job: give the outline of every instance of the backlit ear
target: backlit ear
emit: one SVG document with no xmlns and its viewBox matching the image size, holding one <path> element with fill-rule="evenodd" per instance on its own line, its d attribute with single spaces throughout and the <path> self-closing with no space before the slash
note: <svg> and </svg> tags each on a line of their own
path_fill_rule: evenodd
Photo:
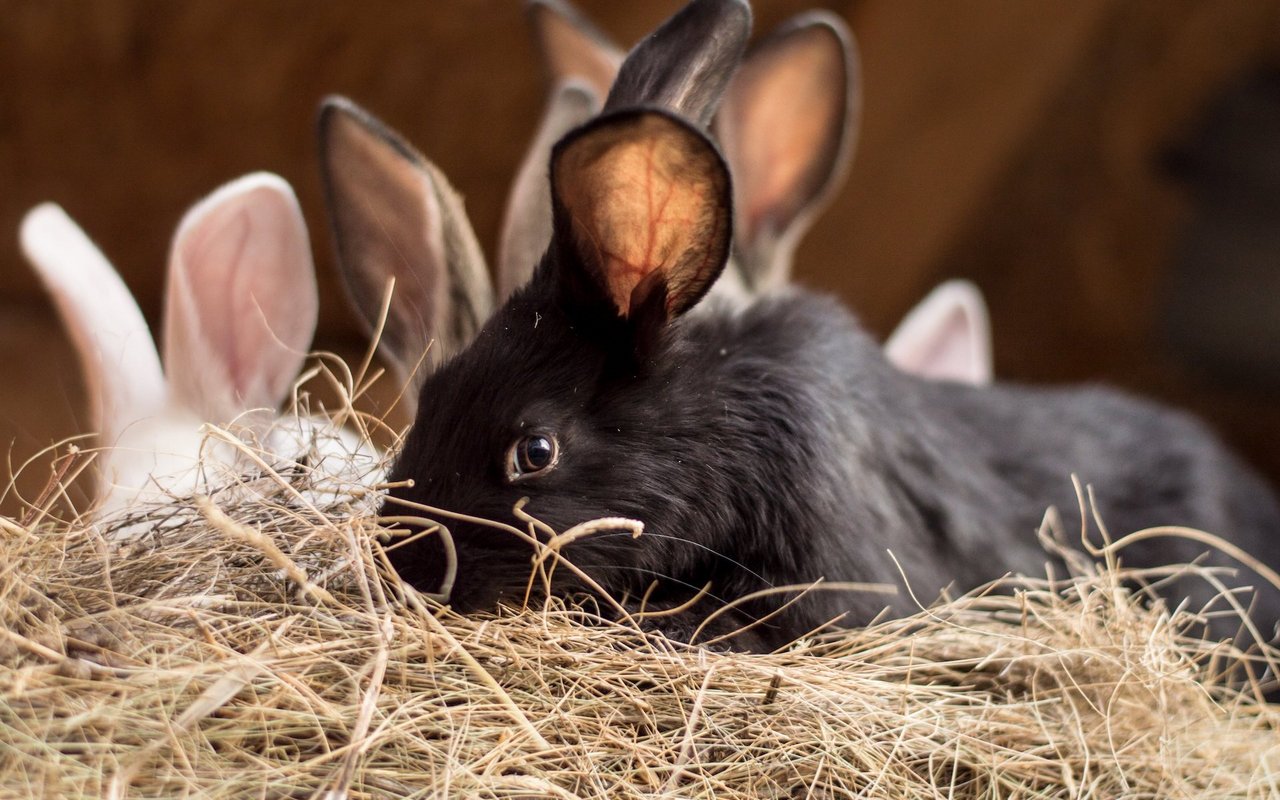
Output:
<svg viewBox="0 0 1280 800">
<path fill-rule="evenodd" d="M 969 281 L 953 280 L 941 284 L 910 312 L 886 342 L 885 353 L 890 362 L 903 371 L 933 380 L 943 380 L 979 385 L 991 384 L 993 374 L 989 316 L 980 291 Z"/>
<path fill-rule="evenodd" d="M 572 6 L 563 0 L 533 0 L 529 5 L 529 13 L 544 61 L 548 67 L 553 83 L 558 84 L 567 80 L 585 80 L 600 99 L 607 96 L 625 54 Z"/>
<path fill-rule="evenodd" d="M 731 232 L 731 189 L 727 167 L 710 141 L 686 122 L 658 111 L 624 111 L 600 118 L 569 135 L 554 150 L 551 167 L 557 255 L 571 278 L 579 275 L 619 316 L 633 318 L 656 311 L 661 324 L 694 306 L 723 270 L 729 251 Z"/>
<path fill-rule="evenodd" d="M 735 243 L 747 280 L 754 289 L 777 287 L 788 280 L 793 251 L 799 239 L 845 175 L 853 149 L 860 98 L 856 58 L 848 28 L 837 16 L 817 11 L 793 19 L 757 46 L 734 76 L 715 120 L 715 130 L 735 179 Z"/>
<path fill-rule="evenodd" d="M 379 347 L 403 379 L 408 379 L 434 339 L 433 361 L 464 348 L 491 311 L 493 295 L 484 261 L 460 200 L 441 173 L 391 130 L 345 98 L 329 98 L 322 107 L 319 122 L 323 174 L 327 202 L 335 238 L 339 268 L 353 306 L 371 333 L 377 323 L 389 283 L 394 279 L 395 289 Z"/>
</svg>

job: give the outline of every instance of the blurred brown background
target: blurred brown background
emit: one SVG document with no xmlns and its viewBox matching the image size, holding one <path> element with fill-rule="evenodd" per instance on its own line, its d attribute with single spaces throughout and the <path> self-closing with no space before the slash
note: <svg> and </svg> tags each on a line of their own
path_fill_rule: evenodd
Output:
<svg viewBox="0 0 1280 800">
<path fill-rule="evenodd" d="M 1081 0 L 1053 3 L 989 0 L 963 2 L 756 0 L 756 31 L 767 31 L 793 13 L 820 5 L 847 18 L 860 41 L 864 74 L 864 115 L 858 155 L 847 185 L 805 241 L 796 261 L 800 281 L 838 293 L 881 335 L 934 284 L 947 277 L 969 277 L 986 292 L 993 314 L 997 373 L 1004 378 L 1047 382 L 1105 380 L 1168 399 L 1208 416 L 1231 441 L 1280 483 L 1280 392 L 1262 367 L 1214 368 L 1214 355 L 1280 318 L 1280 293 L 1266 294 L 1280 272 L 1280 254 L 1252 247 L 1254 277 L 1238 292 L 1271 312 L 1199 350 L 1180 331 L 1212 330 L 1213 318 L 1197 319 L 1196 287 L 1215 281 L 1215 247 L 1202 242 L 1205 194 L 1194 191 L 1194 148 L 1221 98 L 1247 76 L 1280 59 L 1280 3 L 1276 0 Z M 545 99 L 543 77 L 518 0 L 317 3 L 310 0 L 100 0 L 0 0 L 0 360 L 0 442 L 14 466 L 53 441 L 81 430 L 83 393 L 73 352 L 15 241 L 20 215 L 37 202 L 55 199 L 87 230 L 125 277 L 153 325 L 158 319 L 168 238 L 185 208 L 215 186 L 250 170 L 271 169 L 293 182 L 311 225 L 324 305 L 317 346 L 355 355 L 363 345 L 335 283 L 315 164 L 313 110 L 324 93 L 346 93 L 412 139 L 462 190 L 480 239 L 491 257 L 507 188 Z M 578 5 L 621 43 L 633 42 L 676 8 L 680 0 L 579 0 Z M 43 464 L 23 478 L 30 497 L 50 474 Z M 1261 355 L 1280 354 L 1280 339 Z"/>
</svg>

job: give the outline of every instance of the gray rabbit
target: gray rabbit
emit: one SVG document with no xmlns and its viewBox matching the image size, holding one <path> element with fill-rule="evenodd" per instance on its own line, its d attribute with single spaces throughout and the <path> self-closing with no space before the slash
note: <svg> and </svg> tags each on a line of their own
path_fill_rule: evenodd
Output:
<svg viewBox="0 0 1280 800">
<path fill-rule="evenodd" d="M 888 606 L 895 614 L 915 609 L 912 596 L 814 591 L 797 601 L 761 590 L 816 581 L 897 582 L 901 574 L 924 602 L 948 585 L 967 589 L 1011 571 L 1040 572 L 1047 557 L 1034 536 L 1047 506 L 1076 507 L 1073 472 L 1096 487 L 1100 514 L 1114 532 L 1178 523 L 1216 532 L 1274 565 L 1280 562 L 1280 508 L 1266 486 L 1194 419 L 1103 388 L 1056 390 L 926 380 L 894 368 L 846 309 L 829 298 L 789 286 L 733 304 L 704 297 L 729 259 L 735 218 L 729 168 L 704 129 L 742 56 L 751 21 L 742 0 L 693 0 L 625 58 L 601 113 L 560 139 L 550 158 L 553 226 L 550 245 L 528 281 L 491 314 L 473 297 L 474 241 L 459 202 L 440 173 L 397 136 L 345 101 L 330 101 L 320 118 L 326 192 L 344 271 L 403 264 L 405 282 L 431 283 L 432 294 L 391 321 L 400 359 L 412 364 L 433 337 L 444 342 L 448 357 L 421 382 L 417 417 L 392 472 L 387 515 L 415 514 L 419 504 L 523 527 L 512 511 L 523 497 L 527 512 L 560 532 L 594 517 L 630 517 L 645 523 L 642 535 L 602 530 L 568 543 L 561 552 L 580 572 L 557 568 L 552 589 L 563 594 L 607 592 L 630 608 L 677 609 L 704 590 L 701 601 L 655 622 L 674 636 L 689 636 L 714 606 L 733 604 L 720 629 L 764 620 L 732 643 L 744 649 L 771 649 L 837 618 L 844 624 L 864 624 Z M 448 589 L 448 602 L 461 611 L 521 603 L 530 579 L 532 546 L 513 531 L 449 517 L 453 559 L 440 535 L 423 535 L 390 551 L 401 577 L 429 593 Z M 1193 560 L 1206 548 L 1184 540 L 1153 538 L 1123 551 L 1126 565 L 1153 565 Z M 1257 619 L 1268 636 L 1280 615 L 1280 593 L 1264 588 L 1257 598 Z M 1171 590 L 1204 604 L 1213 592 L 1189 580 Z M 470 310 L 463 331 L 445 309 L 449 299 Z M 1236 625 L 1222 622 L 1214 634 L 1232 635 Z"/>
</svg>

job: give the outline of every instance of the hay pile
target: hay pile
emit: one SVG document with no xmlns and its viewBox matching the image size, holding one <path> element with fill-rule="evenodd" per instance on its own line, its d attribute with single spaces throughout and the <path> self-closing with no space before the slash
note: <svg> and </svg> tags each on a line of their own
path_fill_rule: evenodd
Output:
<svg viewBox="0 0 1280 800">
<path fill-rule="evenodd" d="M 218 494 L 149 511 L 150 533 L 116 544 L 94 526 L 54 520 L 35 509 L 22 521 L 0 520 L 0 792 L 23 797 L 638 797 L 1143 798 L 1280 796 L 1280 711 L 1224 686 L 1227 674 L 1241 675 L 1239 654 L 1186 637 L 1193 619 L 1145 607 L 1107 573 L 1066 580 L 1021 580 L 1015 592 L 964 597 L 918 615 L 763 657 L 691 649 L 601 621 L 583 625 L 583 612 L 552 605 L 518 615 L 468 619 L 405 609 L 381 584 L 376 524 L 354 510 L 366 502 L 339 497 L 322 509 L 283 482 L 252 500 Z"/>
</svg>

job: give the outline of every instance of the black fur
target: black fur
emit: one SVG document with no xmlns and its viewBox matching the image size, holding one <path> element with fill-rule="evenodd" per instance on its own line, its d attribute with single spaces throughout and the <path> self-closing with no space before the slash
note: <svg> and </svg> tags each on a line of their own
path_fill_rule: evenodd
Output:
<svg viewBox="0 0 1280 800">
<path fill-rule="evenodd" d="M 601 533 L 568 544 L 563 553 L 611 595 L 656 608 L 678 606 L 709 582 L 710 598 L 658 624 L 683 637 L 715 606 L 760 590 L 815 581 L 897 582 L 901 569 L 917 596 L 927 602 L 948 586 L 966 590 L 1009 572 L 1040 573 L 1047 557 L 1034 535 L 1047 506 L 1076 509 L 1072 473 L 1095 486 L 1102 518 L 1117 534 L 1170 523 L 1216 532 L 1272 564 L 1280 564 L 1280 509 L 1267 488 L 1191 418 L 1106 389 L 1049 390 L 1002 386 L 983 388 L 921 380 L 893 369 L 848 312 L 830 299 L 797 290 L 738 307 L 707 297 L 689 313 L 666 303 L 668 285 L 653 285 L 684 253 L 669 254 L 640 284 L 655 300 L 627 308 L 610 299 L 605 251 L 570 234 L 569 211 L 557 202 L 554 241 L 532 280 L 486 323 L 473 343 L 425 381 L 418 415 L 390 478 L 414 483 L 392 491 L 388 511 L 400 515 L 400 499 L 518 525 L 511 508 L 529 496 L 527 511 L 559 532 L 596 517 L 623 516 L 644 521 L 643 536 Z M 742 4 L 697 0 L 628 57 L 611 100 L 613 120 L 640 119 L 654 103 L 678 120 L 679 99 L 697 95 L 699 110 L 713 105 L 742 49 Z M 450 602 L 462 611 L 521 601 L 534 550 L 515 535 L 477 524 L 451 523 L 459 567 Z M 917 606 L 906 593 L 890 596 L 818 591 L 736 643 L 748 649 L 773 648 L 838 616 L 847 624 L 865 623 L 885 608 L 904 614 Z M 438 591 L 445 571 L 440 538 L 428 536 L 393 551 L 392 562 L 403 577 L 426 591 Z M 511 483 L 505 457 L 516 439 L 531 432 L 558 436 L 559 464 L 544 475 Z M 1143 543 L 1123 553 L 1129 565 L 1158 565 L 1193 560 L 1204 547 L 1167 538 Z M 663 215 L 632 221 L 637 179 L 621 188 L 623 212 L 598 217 L 648 233 Z M 745 604 L 727 626 L 767 615 L 789 598 L 774 595 Z M 1257 619 L 1268 636 L 1280 615 L 1280 592 L 1262 591 Z M 726 225 L 690 245 L 723 261 L 731 233 Z M 1189 582 L 1168 590 L 1204 603 L 1212 592 Z M 713 148 L 694 134 L 699 117 L 680 130 L 681 146 Z M 560 568 L 554 590 L 571 594 L 586 589 Z M 590 232 L 591 209 L 574 209 L 573 223 Z M 712 200 L 723 219 L 730 218 L 728 190 Z M 701 158 L 690 169 L 725 170 L 718 158 Z M 709 92 L 691 91 L 691 74 L 715 84 Z M 707 285 L 684 285 L 681 297 L 696 299 Z M 728 186 L 719 171 L 709 180 L 696 186 Z M 611 190 L 587 196 L 615 203 Z M 732 36 L 714 36 L 721 21 Z"/>
<path fill-rule="evenodd" d="M 564 553 L 615 596 L 641 597 L 655 578 L 664 581 L 651 606 L 677 605 L 710 580 L 712 596 L 726 601 L 766 587 L 825 580 L 897 582 L 900 563 L 918 596 L 928 601 L 949 584 L 965 590 L 1009 571 L 1038 572 L 1047 559 L 1034 534 L 1049 504 L 1069 512 L 1077 506 L 1071 473 L 1095 485 L 1104 521 L 1117 533 L 1170 523 L 1218 532 L 1272 563 L 1279 563 L 1280 510 L 1266 489 L 1193 419 L 1105 389 L 1059 391 L 1002 386 L 987 388 L 924 381 L 894 370 L 846 311 L 829 299 L 801 292 L 758 302 L 742 313 L 693 313 L 670 325 L 660 351 L 646 364 L 635 364 L 624 328 L 582 327 L 556 287 L 554 264 L 545 264 L 532 282 L 489 321 L 472 347 L 426 380 L 419 415 L 391 479 L 413 478 L 415 486 L 393 494 L 443 509 L 511 521 L 511 507 L 523 496 L 531 497 L 527 510 L 559 531 L 594 517 L 625 516 L 645 521 L 642 537 L 603 534 L 569 545 Z M 523 597 L 533 551 L 508 533 L 455 525 L 460 571 L 451 602 L 464 612 Z M 915 607 L 907 597 L 818 592 L 766 627 L 752 646 L 774 647 L 841 613 L 848 625 L 866 622 L 886 606 L 903 613 Z M 503 459 L 512 441 L 527 430 L 555 430 L 562 439 L 558 468 L 544 478 L 508 486 Z M 441 563 L 435 538 L 394 553 L 393 563 L 407 580 L 430 591 L 439 587 Z M 1165 539 L 1126 551 L 1125 563 L 1154 565 L 1190 560 L 1204 547 Z M 1270 630 L 1280 612 L 1275 593 L 1268 593 L 1259 620 Z M 747 617 L 763 616 L 786 598 L 769 598 L 745 608 Z M 711 602 L 693 608 L 690 617 L 709 613 Z M 567 579 L 558 588 L 569 593 L 582 588 Z"/>
<path fill-rule="evenodd" d="M 745 0 L 695 0 L 684 7 L 655 32 L 639 43 L 624 62 L 606 101 L 605 110 L 610 111 L 646 105 L 666 108 L 702 126 L 710 122 L 733 73 L 744 52 L 752 21 L 750 9 Z"/>
</svg>

